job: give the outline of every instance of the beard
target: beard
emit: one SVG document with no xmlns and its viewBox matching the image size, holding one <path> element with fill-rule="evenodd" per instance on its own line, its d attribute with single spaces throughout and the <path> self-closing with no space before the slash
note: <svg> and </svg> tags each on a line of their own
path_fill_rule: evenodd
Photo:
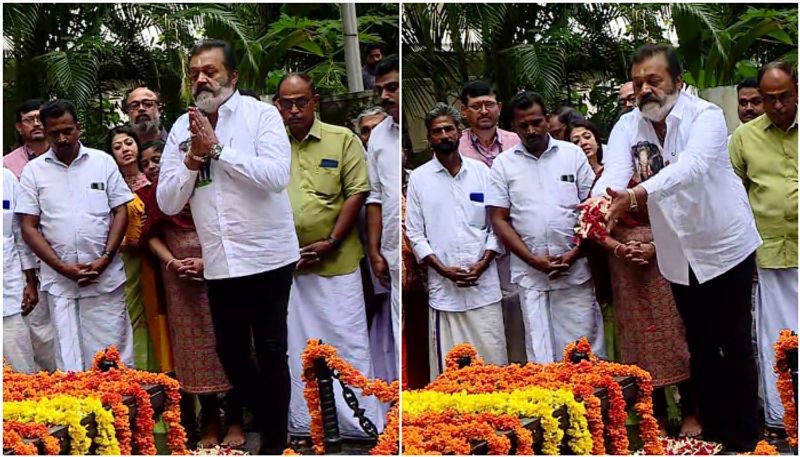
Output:
<svg viewBox="0 0 800 457">
<path fill-rule="evenodd" d="M 207 113 L 215 113 L 221 105 L 233 94 L 234 90 L 229 78 L 227 82 L 219 87 L 214 93 L 211 89 L 199 91 L 194 94 L 194 101 L 198 109 Z"/>
<path fill-rule="evenodd" d="M 458 150 L 459 140 L 453 141 L 446 140 L 434 145 L 432 145 L 432 149 L 436 152 L 448 155 Z"/>
<path fill-rule="evenodd" d="M 154 133 L 160 131 L 160 118 L 151 119 L 148 115 L 143 115 L 139 116 L 133 126 L 137 133 L 141 134 Z"/>
<path fill-rule="evenodd" d="M 676 103 L 680 93 L 676 87 L 673 87 L 673 91 L 664 96 L 663 100 L 659 100 L 652 96 L 649 97 L 647 101 L 643 100 L 644 103 L 640 103 L 640 111 L 643 117 L 653 122 L 660 122 L 664 120 Z"/>
</svg>

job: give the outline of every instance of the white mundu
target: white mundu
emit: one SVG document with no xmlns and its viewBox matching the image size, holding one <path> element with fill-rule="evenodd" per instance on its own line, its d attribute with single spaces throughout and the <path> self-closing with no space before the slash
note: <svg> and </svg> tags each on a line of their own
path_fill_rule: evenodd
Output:
<svg viewBox="0 0 800 457">
<path fill-rule="evenodd" d="M 495 159 L 491 172 L 491 183 L 486 205 L 509 209 L 510 223 L 532 254 L 540 256 L 559 256 L 574 248 L 574 231 L 578 218 L 577 205 L 588 197 L 595 176 L 582 150 L 571 143 L 554 139 L 548 135 L 548 146 L 538 159 L 521 144 L 503 153 Z M 528 360 L 543 363 L 560 359 L 564 344 L 584 336 L 588 338 L 596 354 L 603 356 L 605 352 L 602 319 L 599 307 L 595 300 L 591 274 L 585 257 L 578 257 L 571 266 L 567 275 L 552 279 L 545 273 L 534 268 L 515 255 L 512 255 L 512 282 L 520 286 L 520 302 L 526 334 L 526 352 Z"/>
<path fill-rule="evenodd" d="M 483 163 L 461 156 L 461 167 L 454 177 L 435 156 L 431 160 L 413 171 L 409 179 L 406 208 L 406 232 L 418 261 L 433 254 L 443 264 L 449 267 L 467 268 L 481 259 L 488 250 L 501 254 L 503 249 L 492 231 L 484 201 L 489 184 L 489 169 Z M 491 364 L 507 364 L 507 352 L 501 304 L 502 295 L 496 263 L 492 261 L 473 287 L 460 287 L 431 268 L 428 269 L 430 360 L 432 378 L 443 371 L 444 357 L 455 345 L 467 342 L 476 347 L 480 356 Z"/>
<path fill-rule="evenodd" d="M 38 216 L 41 233 L 63 262 L 72 263 L 88 263 L 100 258 L 105 249 L 112 219 L 112 209 L 129 203 L 134 197 L 124 181 L 112 156 L 101 151 L 79 145 L 78 155 L 69 166 L 60 161 L 51 149 L 25 167 L 21 177 L 22 192 L 15 212 Z M 41 263 L 41 290 L 48 294 L 47 298 L 56 335 L 56 362 L 58 369 L 78 371 L 90 368 L 94 353 L 113 344 L 119 349 L 125 364 L 133 364 L 132 331 L 123 292 L 126 279 L 121 260 L 116 255 L 94 284 L 79 288 L 77 282 L 61 275 L 45 262 Z"/>
</svg>

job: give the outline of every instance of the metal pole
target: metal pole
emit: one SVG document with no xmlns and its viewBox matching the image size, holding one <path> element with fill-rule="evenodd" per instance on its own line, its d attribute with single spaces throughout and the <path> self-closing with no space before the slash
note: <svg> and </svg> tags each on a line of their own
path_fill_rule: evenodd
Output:
<svg viewBox="0 0 800 457">
<path fill-rule="evenodd" d="M 357 27 L 356 8 L 354 3 L 341 3 L 341 12 L 344 35 L 344 46 L 348 88 L 349 92 L 360 92 L 364 90 L 362 75 L 362 70 Z"/>
</svg>

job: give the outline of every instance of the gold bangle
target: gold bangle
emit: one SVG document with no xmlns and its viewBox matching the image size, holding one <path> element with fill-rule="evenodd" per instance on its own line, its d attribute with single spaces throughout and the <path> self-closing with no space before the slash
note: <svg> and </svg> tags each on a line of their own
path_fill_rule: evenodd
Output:
<svg viewBox="0 0 800 457">
<path fill-rule="evenodd" d="M 630 199 L 629 210 L 633 212 L 637 211 L 638 209 L 638 203 L 633 189 L 627 188 L 629 189 L 626 189 L 629 195 Z"/>
<path fill-rule="evenodd" d="M 173 262 L 177 261 L 176 257 L 167 262 L 165 268 L 168 272 L 169 271 L 169 267 L 172 263 Z"/>
<path fill-rule="evenodd" d="M 622 243 L 618 243 L 615 247 L 613 251 L 613 253 L 615 257 L 620 258 L 620 257 L 617 252 L 618 249 L 624 245 Z"/>
</svg>

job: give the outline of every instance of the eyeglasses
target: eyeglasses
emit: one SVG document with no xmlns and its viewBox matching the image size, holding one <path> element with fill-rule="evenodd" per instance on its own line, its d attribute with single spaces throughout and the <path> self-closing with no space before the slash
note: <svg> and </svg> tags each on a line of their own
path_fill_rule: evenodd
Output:
<svg viewBox="0 0 800 457">
<path fill-rule="evenodd" d="M 487 101 L 483 102 L 477 102 L 469 105 L 468 107 L 475 112 L 480 112 L 483 108 L 487 111 L 493 110 L 498 107 L 498 103 L 493 101 Z"/>
<path fill-rule="evenodd" d="M 792 100 L 792 96 L 791 92 L 786 91 L 776 95 L 770 94 L 764 94 L 763 99 L 764 103 L 769 104 L 774 104 L 778 99 L 783 105 L 789 104 Z"/>
<path fill-rule="evenodd" d="M 150 109 L 156 107 L 159 101 L 155 100 L 146 99 L 139 101 L 135 101 L 128 103 L 127 107 L 128 111 L 138 110 L 140 107 L 144 107 L 146 109 Z"/>
<path fill-rule="evenodd" d="M 394 93 L 398 91 L 400 86 L 399 82 L 390 82 L 383 86 L 377 85 L 374 86 L 375 93 L 377 96 L 381 96 L 384 90 L 390 93 Z"/>
<path fill-rule="evenodd" d="M 286 110 L 287 111 L 291 110 L 294 105 L 299 109 L 302 109 L 308 106 L 310 100 L 304 97 L 293 99 L 287 99 L 281 98 L 277 100 L 278 104 L 282 110 Z"/>
<path fill-rule="evenodd" d="M 41 124 L 41 121 L 39 115 L 33 115 L 33 116 L 22 118 L 20 122 L 25 125 L 32 126 L 30 125 L 34 125 L 37 123 Z"/>
</svg>

